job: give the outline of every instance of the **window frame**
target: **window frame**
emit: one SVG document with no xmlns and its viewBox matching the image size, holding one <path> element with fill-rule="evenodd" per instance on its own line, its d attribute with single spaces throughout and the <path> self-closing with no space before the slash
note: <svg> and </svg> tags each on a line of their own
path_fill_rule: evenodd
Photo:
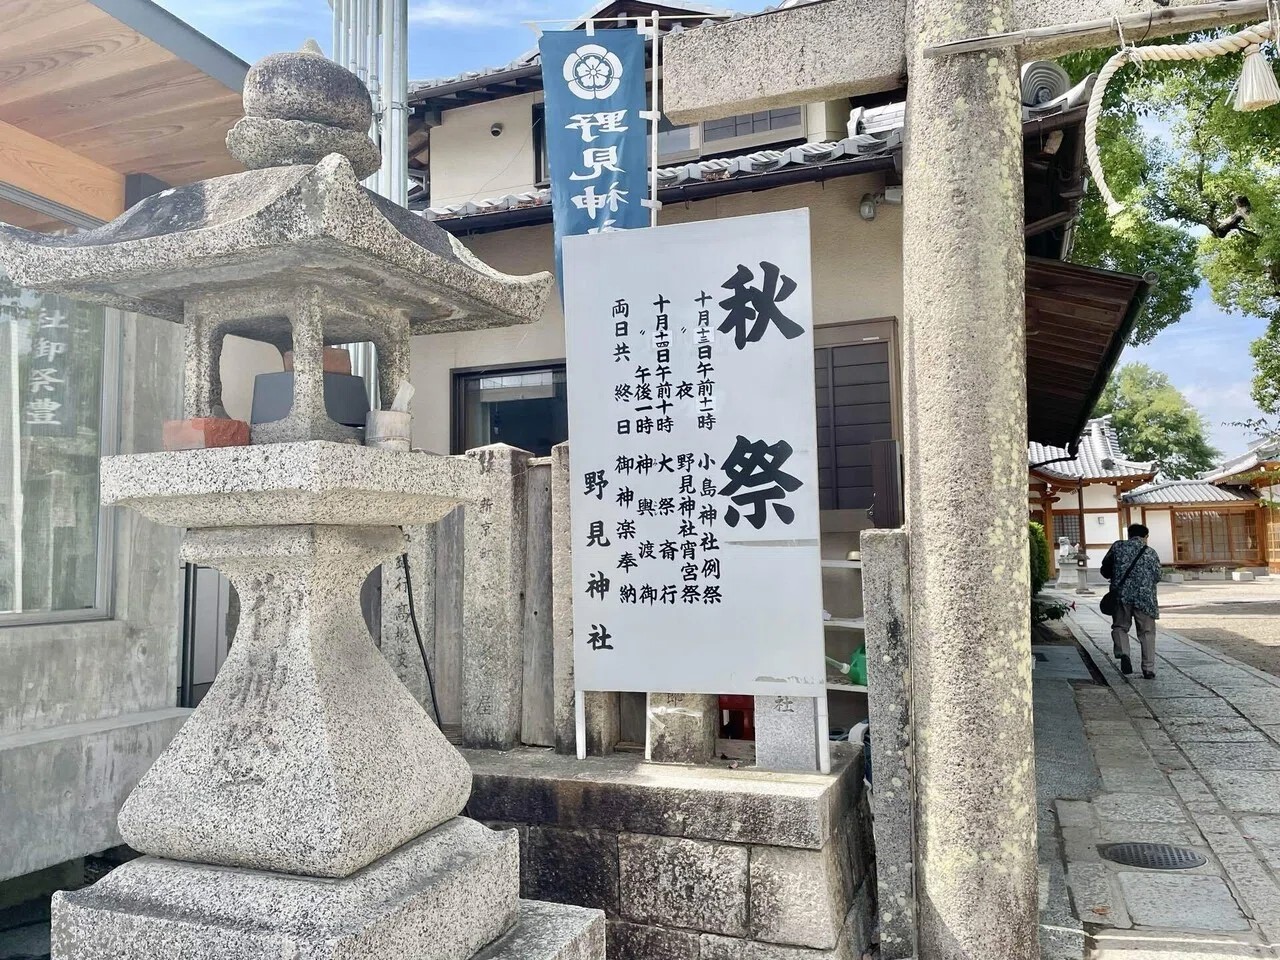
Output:
<svg viewBox="0 0 1280 960">
<path fill-rule="evenodd" d="M 698 125 L 701 156 L 707 157 L 805 139 L 808 133 L 808 112 L 805 104 L 797 107 L 765 111 L 755 111 L 751 114 L 734 115 L 734 117 L 717 118 L 717 120 L 726 120 L 752 115 L 756 112 L 782 112 L 786 110 L 799 109 L 799 124 L 779 129 L 770 129 L 762 132 L 710 140 L 706 135 L 705 125 L 717 121 L 704 121 Z"/>
<path fill-rule="evenodd" d="M 450 370 L 450 455 L 466 454 L 465 440 L 466 428 L 466 381 L 489 375 L 504 375 L 546 372 L 561 372 L 565 374 L 566 391 L 568 387 L 567 365 L 564 358 L 541 361 L 507 363 L 455 368 Z"/>
<path fill-rule="evenodd" d="M 889 315 L 825 323 L 815 322 L 813 326 L 813 346 L 815 350 L 880 342 L 887 344 L 890 404 L 890 425 L 892 438 L 900 444 L 902 437 L 899 326 L 898 317 Z M 866 508 L 837 508 L 823 509 L 824 529 L 845 529 L 845 523 L 859 524 L 866 513 Z M 836 456 L 838 445 L 832 442 L 832 456 Z"/>
<path fill-rule="evenodd" d="M 97 526 L 97 554 L 94 603 L 92 607 L 55 611 L 0 612 L 0 628 L 103 621 L 113 619 L 115 607 L 114 587 L 116 564 L 116 508 L 102 504 L 99 491 Z M 123 370 L 121 359 L 123 328 L 121 311 L 108 306 L 104 311 L 102 361 L 102 388 L 99 406 L 99 460 L 120 453 L 121 440 L 120 431 Z"/>
</svg>

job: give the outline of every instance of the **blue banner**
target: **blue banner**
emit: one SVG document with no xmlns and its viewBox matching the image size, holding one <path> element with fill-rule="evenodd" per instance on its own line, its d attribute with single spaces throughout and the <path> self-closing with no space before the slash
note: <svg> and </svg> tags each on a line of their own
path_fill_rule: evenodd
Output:
<svg viewBox="0 0 1280 960">
<path fill-rule="evenodd" d="M 643 204 L 648 189 L 647 150 L 648 123 L 640 114 L 646 109 L 645 38 L 630 28 L 609 28 L 588 35 L 581 30 L 542 33 L 539 44 L 545 93 L 545 136 L 553 209 L 557 278 L 560 274 L 561 243 L 564 236 L 614 231 L 649 226 L 649 211 Z"/>
</svg>

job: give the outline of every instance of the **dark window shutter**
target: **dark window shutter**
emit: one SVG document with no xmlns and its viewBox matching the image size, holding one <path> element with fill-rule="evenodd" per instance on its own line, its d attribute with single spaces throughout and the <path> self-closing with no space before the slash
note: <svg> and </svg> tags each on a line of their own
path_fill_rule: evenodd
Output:
<svg viewBox="0 0 1280 960">
<path fill-rule="evenodd" d="M 890 369 L 888 344 L 883 341 L 821 348 L 815 349 L 815 361 L 820 509 L 867 509 L 873 505 L 872 445 L 879 441 L 892 440 Z"/>
</svg>

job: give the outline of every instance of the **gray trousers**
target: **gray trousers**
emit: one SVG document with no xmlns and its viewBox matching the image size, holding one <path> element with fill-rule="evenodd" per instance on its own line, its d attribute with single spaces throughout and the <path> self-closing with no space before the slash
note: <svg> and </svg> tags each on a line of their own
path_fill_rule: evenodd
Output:
<svg viewBox="0 0 1280 960">
<path fill-rule="evenodd" d="M 1141 670 L 1148 672 L 1155 672 L 1156 622 L 1154 618 L 1143 612 L 1136 610 L 1129 604 L 1120 601 L 1112 617 L 1112 633 L 1113 645 L 1123 656 L 1130 656 L 1130 629 L 1136 621 L 1137 632 L 1141 647 Z"/>
</svg>

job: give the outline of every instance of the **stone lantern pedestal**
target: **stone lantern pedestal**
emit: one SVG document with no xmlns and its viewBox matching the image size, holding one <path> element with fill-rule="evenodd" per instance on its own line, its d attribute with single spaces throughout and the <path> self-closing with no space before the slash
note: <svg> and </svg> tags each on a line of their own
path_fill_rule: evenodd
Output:
<svg viewBox="0 0 1280 960">
<path fill-rule="evenodd" d="M 459 816 L 471 790 L 471 770 L 375 650 L 361 617 L 358 590 L 369 571 L 403 551 L 402 523 L 429 524 L 475 496 L 481 464 L 473 458 L 391 453 L 326 440 L 106 458 L 102 466 L 103 502 L 128 506 L 160 524 L 186 520 L 183 559 L 219 568 L 240 594 L 242 616 L 230 654 L 209 694 L 127 801 L 120 815 L 121 833 L 132 846 L 152 855 L 126 864 L 87 890 L 57 895 L 53 924 L 53 955 L 60 958 L 191 957 L 230 960 L 295 954 L 315 958 L 470 958 L 491 943 L 491 957 L 576 958 L 603 956 L 604 922 L 598 911 L 519 901 L 519 839 Z"/>
</svg>

